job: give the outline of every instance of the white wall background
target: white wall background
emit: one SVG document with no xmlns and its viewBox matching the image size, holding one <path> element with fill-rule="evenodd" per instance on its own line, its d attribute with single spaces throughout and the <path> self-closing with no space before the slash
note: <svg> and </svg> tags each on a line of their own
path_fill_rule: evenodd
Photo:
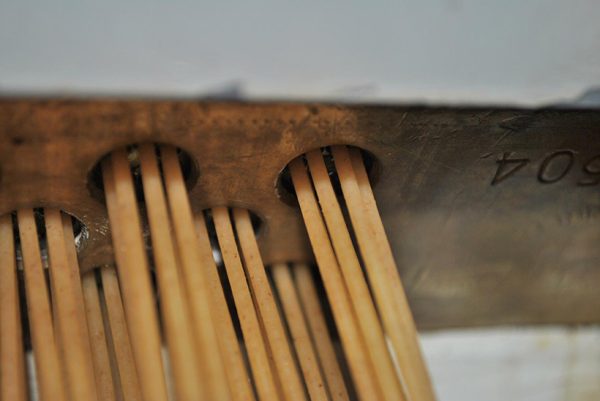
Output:
<svg viewBox="0 0 600 401">
<path fill-rule="evenodd" d="M 355 101 L 423 101 L 441 103 L 476 102 L 536 105 L 573 100 L 600 83 L 600 0 L 473 0 L 327 1 L 281 2 L 274 0 L 209 2 L 205 1 L 37 0 L 0 0 L 0 91 L 21 92 L 136 94 L 191 96 L 215 92 L 257 98 L 346 100 Z"/>
<path fill-rule="evenodd" d="M 270 0 L 249 2 L 163 1 L 88 1 L 0 0 L 0 93 L 191 96 L 213 95 L 257 99 L 306 99 L 383 102 L 490 103 L 534 106 L 572 101 L 587 93 L 581 104 L 600 104 L 600 68 L 600 0 L 491 0 L 373 1 L 281 2 Z M 600 399 L 600 329 L 539 328 L 456 331 L 423 334 L 423 345 L 441 401 L 595 401 Z"/>
</svg>

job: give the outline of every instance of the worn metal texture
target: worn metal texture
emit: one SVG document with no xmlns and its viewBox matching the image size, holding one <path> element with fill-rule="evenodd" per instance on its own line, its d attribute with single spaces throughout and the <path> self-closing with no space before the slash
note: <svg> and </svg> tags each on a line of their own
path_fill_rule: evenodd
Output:
<svg viewBox="0 0 600 401">
<path fill-rule="evenodd" d="M 82 269 L 113 262 L 106 210 L 98 189 L 89 180 L 91 170 L 101 158 L 117 147 L 144 142 L 168 143 L 180 147 L 194 159 L 198 174 L 190 194 L 195 212 L 217 205 L 248 207 L 263 220 L 258 239 L 266 262 L 313 260 L 297 206 L 282 202 L 276 187 L 279 173 L 291 159 L 309 150 L 331 144 L 355 145 L 372 153 L 377 160 L 375 192 L 404 283 L 420 329 L 509 324 L 575 324 L 600 322 L 600 187 L 600 110 L 531 110 L 480 108 L 437 108 L 394 106 L 346 106 L 316 104 L 199 102 L 176 100 L 70 100 L 3 98 L 0 103 L 0 214 L 22 207 L 56 206 L 82 220 L 90 234 L 80 250 Z"/>
</svg>

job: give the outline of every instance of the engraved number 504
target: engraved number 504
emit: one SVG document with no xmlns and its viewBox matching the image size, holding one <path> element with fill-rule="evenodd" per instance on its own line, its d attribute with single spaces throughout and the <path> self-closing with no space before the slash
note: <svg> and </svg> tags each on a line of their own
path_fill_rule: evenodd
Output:
<svg viewBox="0 0 600 401">
<path fill-rule="evenodd" d="M 570 150 L 559 150 L 551 153 L 542 160 L 537 172 L 537 180 L 543 184 L 551 184 L 559 181 L 569 174 L 573 167 L 576 161 L 576 154 Z M 496 161 L 497 169 L 490 185 L 497 185 L 516 174 L 520 170 L 532 161 L 528 158 L 517 158 L 511 157 L 511 153 L 505 153 Z M 600 153 L 584 162 L 581 169 L 582 176 L 577 182 L 577 186 L 592 186 L 600 183 Z"/>
</svg>

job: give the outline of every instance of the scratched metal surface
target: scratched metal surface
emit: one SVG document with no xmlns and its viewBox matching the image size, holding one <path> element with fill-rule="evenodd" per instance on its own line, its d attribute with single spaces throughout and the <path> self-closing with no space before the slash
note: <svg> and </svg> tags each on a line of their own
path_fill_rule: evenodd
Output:
<svg viewBox="0 0 600 401">
<path fill-rule="evenodd" d="M 420 329 L 509 324 L 574 324 L 600 322 L 600 246 L 600 110 L 521 110 L 517 109 L 350 106 L 279 103 L 226 103 L 171 100 L 68 100 L 3 98 L 0 107 L 0 214 L 22 207 L 56 206 L 80 218 L 91 233 L 79 253 L 83 269 L 113 261 L 105 205 L 90 193 L 89 172 L 100 159 L 114 148 L 137 142 L 152 141 L 177 145 L 194 157 L 199 173 L 190 195 L 195 212 L 215 205 L 246 206 L 263 219 L 259 240 L 265 262 L 312 260 L 298 208 L 282 202 L 275 187 L 279 173 L 292 158 L 316 147 L 341 143 L 358 146 L 371 152 L 378 160 L 375 189 L 382 215 Z"/>
</svg>

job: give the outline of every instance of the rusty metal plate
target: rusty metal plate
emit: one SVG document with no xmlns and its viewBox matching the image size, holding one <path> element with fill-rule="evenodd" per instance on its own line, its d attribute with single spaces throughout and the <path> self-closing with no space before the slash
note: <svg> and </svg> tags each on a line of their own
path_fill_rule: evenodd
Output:
<svg viewBox="0 0 600 401">
<path fill-rule="evenodd" d="M 3 98 L 0 103 L 0 214 L 22 207 L 55 206 L 75 215 L 86 224 L 90 235 L 80 251 L 82 269 L 113 262 L 105 207 L 89 181 L 90 171 L 101 158 L 115 148 L 132 143 L 150 141 L 173 144 L 191 154 L 199 173 L 190 195 L 195 212 L 216 205 L 242 206 L 251 209 L 264 221 L 258 239 L 266 262 L 313 260 L 298 209 L 282 201 L 275 187 L 280 172 L 291 159 L 306 151 L 330 144 L 351 144 L 369 151 L 377 158 L 375 193 L 419 327 L 424 329 L 505 324 L 575 324 L 600 322 L 600 161 L 600 110 L 529 110 L 481 108 L 437 108 L 394 106 L 343 106 L 316 104 L 200 102 L 176 100 L 68 100 Z"/>
</svg>

